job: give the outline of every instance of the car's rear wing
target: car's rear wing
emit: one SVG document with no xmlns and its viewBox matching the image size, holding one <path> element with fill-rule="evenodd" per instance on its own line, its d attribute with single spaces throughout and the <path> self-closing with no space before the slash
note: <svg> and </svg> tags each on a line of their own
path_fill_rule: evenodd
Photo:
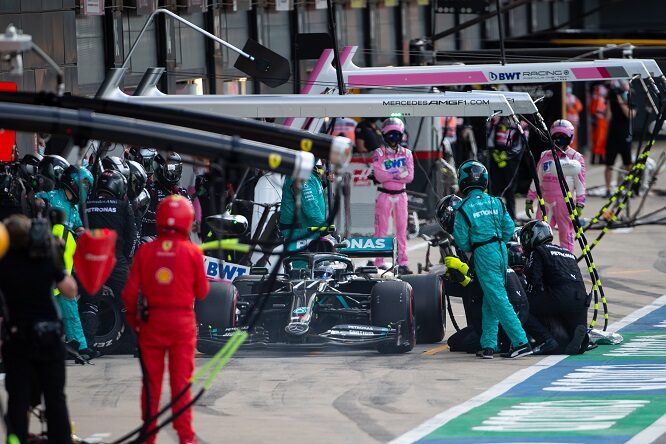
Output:
<svg viewBox="0 0 666 444">
<path fill-rule="evenodd" d="M 393 237 L 349 237 L 342 242 L 345 246 L 343 247 L 337 246 L 337 252 L 352 257 L 389 257 L 394 258 L 396 253 L 395 246 L 395 241 Z"/>
</svg>

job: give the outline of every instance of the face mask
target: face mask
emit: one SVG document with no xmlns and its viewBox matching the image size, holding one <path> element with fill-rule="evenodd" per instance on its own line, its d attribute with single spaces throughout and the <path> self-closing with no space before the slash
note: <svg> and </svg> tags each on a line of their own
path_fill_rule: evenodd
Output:
<svg viewBox="0 0 666 444">
<path fill-rule="evenodd" d="M 570 138 L 567 136 L 563 134 L 555 134 L 552 138 L 554 143 L 558 148 L 563 149 L 567 148 L 570 142 Z"/>
<path fill-rule="evenodd" d="M 394 147 L 398 145 L 402 139 L 403 136 L 401 132 L 395 131 L 390 131 L 390 132 L 384 135 L 384 140 L 392 147 Z"/>
</svg>

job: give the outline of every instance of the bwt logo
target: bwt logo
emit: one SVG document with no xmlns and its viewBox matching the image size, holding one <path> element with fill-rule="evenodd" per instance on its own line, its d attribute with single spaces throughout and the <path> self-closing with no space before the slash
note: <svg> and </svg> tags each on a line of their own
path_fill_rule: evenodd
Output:
<svg viewBox="0 0 666 444">
<path fill-rule="evenodd" d="M 490 80 L 495 81 L 503 81 L 516 80 L 520 80 L 521 73 L 520 72 L 498 73 L 490 72 L 489 74 Z"/>
<path fill-rule="evenodd" d="M 386 170 L 390 170 L 392 168 L 398 168 L 402 167 L 406 165 L 406 158 L 397 158 L 399 159 L 394 159 L 392 160 L 388 159 L 384 161 L 384 166 Z"/>
</svg>

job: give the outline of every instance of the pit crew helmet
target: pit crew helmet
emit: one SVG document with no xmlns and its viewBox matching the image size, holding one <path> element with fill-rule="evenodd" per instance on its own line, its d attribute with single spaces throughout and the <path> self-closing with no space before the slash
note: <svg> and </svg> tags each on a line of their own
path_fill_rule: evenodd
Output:
<svg viewBox="0 0 666 444">
<path fill-rule="evenodd" d="M 138 162 L 131 160 L 127 162 L 129 168 L 130 174 L 129 172 L 128 189 L 127 194 L 130 199 L 133 199 L 137 197 L 145 187 L 147 182 L 147 175 L 145 170 L 143 166 Z"/>
<path fill-rule="evenodd" d="M 154 158 L 155 158 L 158 152 L 154 149 L 148 148 L 132 147 L 129 151 L 128 160 L 132 160 L 139 163 L 143 166 L 146 173 L 148 177 L 152 176 L 154 172 L 153 165 Z"/>
<path fill-rule="evenodd" d="M 403 121 L 398 118 L 392 117 L 385 120 L 382 124 L 382 128 L 381 130 L 385 141 L 392 147 L 397 147 L 403 139 L 405 131 L 405 125 Z"/>
<path fill-rule="evenodd" d="M 57 155 L 46 155 L 41 160 L 38 167 L 38 183 L 40 191 L 51 191 L 58 187 L 62 176 L 65 170 L 70 166 L 69 162 L 62 157 Z"/>
<path fill-rule="evenodd" d="M 575 129 L 573 125 L 569 120 L 563 119 L 558 119 L 551 125 L 550 130 L 550 134 L 556 146 L 561 149 L 565 149 L 573 142 L 574 138 Z"/>
<path fill-rule="evenodd" d="M 103 171 L 98 179 L 97 186 L 97 195 L 104 195 L 115 198 L 120 200 L 124 199 L 127 192 L 127 181 L 123 175 L 117 170 L 108 169 Z"/>
<path fill-rule="evenodd" d="M 463 195 L 467 195 L 472 189 L 477 189 L 484 190 L 488 187 L 489 179 L 488 172 L 485 166 L 479 162 L 474 160 L 467 160 L 461 164 L 458 170 L 458 183 L 460 191 Z"/>
<path fill-rule="evenodd" d="M 173 186 L 178 184 L 181 178 L 183 166 L 181 156 L 175 152 L 170 152 L 165 156 L 160 153 L 156 155 L 154 159 L 154 174 L 157 181 L 166 186 Z"/>
<path fill-rule="evenodd" d="M 124 176 L 127 181 L 129 181 L 130 169 L 128 165 L 125 160 L 117 156 L 108 156 L 103 158 L 101 162 L 102 164 L 103 170 L 114 170 L 120 172 Z"/>
<path fill-rule="evenodd" d="M 148 210 L 150 204 L 151 198 L 149 191 L 145 187 L 132 202 L 133 208 L 136 213 L 142 218 Z"/>
<path fill-rule="evenodd" d="M 38 182 L 38 168 L 43 156 L 39 154 L 27 154 L 20 160 L 19 170 L 19 174 L 21 178 L 33 188 L 37 188 Z"/>
<path fill-rule="evenodd" d="M 156 215 L 156 224 L 159 235 L 172 231 L 176 232 L 183 235 L 188 236 L 191 230 L 194 219 L 194 209 L 191 202 L 185 197 L 178 195 L 169 195 L 160 202 L 157 208 Z"/>
<path fill-rule="evenodd" d="M 528 253 L 538 246 L 553 241 L 553 235 L 551 227 L 543 221 L 535 220 L 527 223 L 522 229 L 520 235 L 520 243 L 526 253 Z"/>
<path fill-rule="evenodd" d="M 463 199 L 453 194 L 446 196 L 439 201 L 436 212 L 436 219 L 443 230 L 452 235 L 454 227 L 455 217 L 455 211 L 454 207 Z"/>
</svg>

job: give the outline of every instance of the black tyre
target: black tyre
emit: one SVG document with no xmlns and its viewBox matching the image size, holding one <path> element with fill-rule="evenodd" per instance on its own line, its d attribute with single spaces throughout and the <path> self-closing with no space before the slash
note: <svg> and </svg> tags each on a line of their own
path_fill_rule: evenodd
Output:
<svg viewBox="0 0 666 444">
<path fill-rule="evenodd" d="M 111 290 L 105 286 L 99 298 L 98 304 L 99 308 L 98 313 L 98 317 L 99 325 L 95 336 L 94 347 L 102 354 L 111 354 L 119 352 L 123 342 L 123 338 L 126 334 L 130 334 L 125 318 L 125 314 L 122 309 L 122 303 L 119 298 L 116 298 Z"/>
<path fill-rule="evenodd" d="M 430 344 L 439 342 L 444 338 L 446 325 L 445 302 L 443 296 L 442 285 L 442 281 L 440 277 L 436 275 L 405 275 L 400 279 L 410 284 L 412 288 L 414 304 L 414 315 L 416 326 L 416 333 L 417 343 Z"/>
<path fill-rule="evenodd" d="M 371 309 L 370 318 L 373 326 L 385 327 L 400 322 L 401 327 L 399 343 L 381 343 L 377 345 L 377 350 L 381 353 L 405 353 L 412 350 L 416 342 L 416 334 L 413 311 L 412 287 L 407 283 L 402 281 L 384 281 L 376 284 L 373 288 L 371 294 Z"/>
<path fill-rule="evenodd" d="M 223 342 L 212 337 L 211 332 L 216 331 L 221 334 L 225 329 L 236 326 L 236 312 L 237 290 L 232 284 L 221 282 L 211 282 L 209 292 L 207 296 L 204 300 L 196 302 L 195 307 L 196 318 L 199 330 L 197 342 L 197 348 L 201 353 L 208 354 L 215 354 L 223 346 Z"/>
</svg>

